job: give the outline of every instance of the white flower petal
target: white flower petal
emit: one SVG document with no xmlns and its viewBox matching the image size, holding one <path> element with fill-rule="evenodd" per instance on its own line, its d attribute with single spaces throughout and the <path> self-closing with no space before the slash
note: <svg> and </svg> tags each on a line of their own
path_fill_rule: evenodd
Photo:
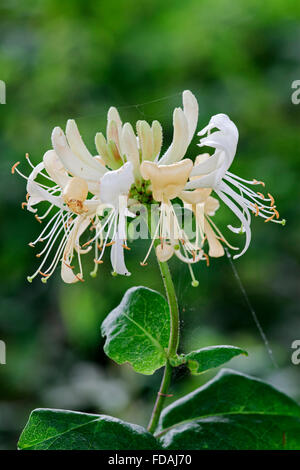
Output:
<svg viewBox="0 0 300 470">
<path fill-rule="evenodd" d="M 54 150 L 48 150 L 44 155 L 43 160 L 45 168 L 48 174 L 56 184 L 58 184 L 62 189 L 66 186 L 70 179 L 70 177 L 67 173 L 62 163 L 56 154 Z"/>
<path fill-rule="evenodd" d="M 188 90 L 183 91 L 183 107 L 184 113 L 187 119 L 188 126 L 189 132 L 189 143 L 190 143 L 194 135 L 197 126 L 198 118 L 198 104 L 197 100 L 193 94 Z"/>
<path fill-rule="evenodd" d="M 185 186 L 185 189 L 207 188 L 213 188 L 215 189 L 219 181 L 219 169 L 217 169 L 207 174 L 207 175 L 196 178 L 191 181 L 187 182 Z"/>
<path fill-rule="evenodd" d="M 175 108 L 173 115 L 173 124 L 174 130 L 173 135 L 173 139 L 172 143 L 168 149 L 159 161 L 159 165 L 166 165 L 177 162 L 183 158 L 185 154 L 189 144 L 189 131 L 188 124 L 186 116 L 184 112 L 181 108 Z"/>
<path fill-rule="evenodd" d="M 122 130 L 121 139 L 121 149 L 122 155 L 126 155 L 128 161 L 132 163 L 135 172 L 139 172 L 140 159 L 139 154 L 136 137 L 132 127 L 130 123 L 125 123 Z"/>
<path fill-rule="evenodd" d="M 70 147 L 72 151 L 83 163 L 89 167 L 94 169 L 98 174 L 102 176 L 107 171 L 105 167 L 99 162 L 94 158 L 85 145 L 82 139 L 75 121 L 70 119 L 68 119 L 66 127 L 66 136 Z"/>
<path fill-rule="evenodd" d="M 68 172 L 74 176 L 77 176 L 81 178 L 95 182 L 98 182 L 103 173 L 95 171 L 95 169 L 89 166 L 84 162 L 74 155 L 69 146 L 66 138 L 61 128 L 55 127 L 52 133 L 52 141 L 53 147 L 57 155 Z"/>
<path fill-rule="evenodd" d="M 119 201 L 119 196 L 123 195 L 127 195 L 131 186 L 134 182 L 133 167 L 131 162 L 126 162 L 122 167 L 117 170 L 111 171 L 106 173 L 102 178 L 100 184 L 100 198 L 102 203 L 118 207 Z"/>
<path fill-rule="evenodd" d="M 224 152 L 216 152 L 216 153 L 208 158 L 203 162 L 195 165 L 191 173 L 191 177 L 204 175 L 213 171 L 221 167 L 224 160 Z"/>
<path fill-rule="evenodd" d="M 250 226 L 244 215 L 241 211 L 236 205 L 236 204 L 231 201 L 222 191 L 218 190 L 216 192 L 217 194 L 220 198 L 232 211 L 238 218 L 241 221 L 246 237 L 245 245 L 242 251 L 238 254 L 233 257 L 235 259 L 241 256 L 245 253 L 249 246 L 251 239 L 251 231 Z"/>
<path fill-rule="evenodd" d="M 59 208 L 64 208 L 63 199 L 59 196 L 54 196 L 50 194 L 47 190 L 43 188 L 34 181 L 32 180 L 28 180 L 27 185 L 27 191 L 30 195 L 27 203 L 27 210 L 32 212 L 36 212 L 36 210 L 32 209 L 33 206 L 43 201 L 47 201 L 52 204 Z"/>
<path fill-rule="evenodd" d="M 123 275 L 129 276 L 131 273 L 127 270 L 124 259 L 124 250 L 123 243 L 124 245 L 124 240 L 120 238 L 118 234 L 117 235 L 114 239 L 114 243 L 111 248 L 111 262 L 113 269 L 114 272 L 118 274 Z"/>
</svg>

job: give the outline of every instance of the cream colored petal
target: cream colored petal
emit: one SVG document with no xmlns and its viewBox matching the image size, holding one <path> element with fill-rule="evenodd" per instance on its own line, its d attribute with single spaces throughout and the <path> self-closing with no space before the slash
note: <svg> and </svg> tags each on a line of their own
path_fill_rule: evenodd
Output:
<svg viewBox="0 0 300 470">
<path fill-rule="evenodd" d="M 58 157 L 67 171 L 74 176 L 78 176 L 87 180 L 98 182 L 100 178 L 102 173 L 100 173 L 75 156 L 68 144 L 66 137 L 61 128 L 55 127 L 52 133 L 52 141 L 53 147 Z"/>
<path fill-rule="evenodd" d="M 144 161 L 141 166 L 141 171 L 142 177 L 146 180 L 150 180 L 152 185 L 152 190 L 154 199 L 159 202 L 172 199 L 178 196 L 183 189 L 186 183 L 193 165 L 192 160 L 186 159 L 177 163 L 169 165 L 159 165 L 153 162 L 148 161 Z"/>
<path fill-rule="evenodd" d="M 215 212 L 219 209 L 220 205 L 219 201 L 216 198 L 212 197 L 208 197 L 205 203 L 205 213 L 210 216 L 216 215 L 215 214 Z"/>
<path fill-rule="evenodd" d="M 122 121 L 119 114 L 118 110 L 114 107 L 110 107 L 108 111 L 107 120 L 109 122 L 114 120 L 117 125 L 119 133 L 120 131 L 121 133 L 122 125 Z"/>
<path fill-rule="evenodd" d="M 181 108 L 175 108 L 173 115 L 173 125 L 174 129 L 173 136 L 173 140 L 171 145 L 159 161 L 159 165 L 166 165 L 171 164 L 177 162 L 183 158 L 185 154 L 189 144 L 189 131 L 187 119 L 184 112 Z"/>
<path fill-rule="evenodd" d="M 128 162 L 129 160 L 132 164 L 134 169 L 135 174 L 139 172 L 139 168 L 140 162 L 139 153 L 138 149 L 136 136 L 132 127 L 130 123 L 125 123 L 122 130 L 121 139 L 121 150 L 123 155 L 125 154 Z"/>
<path fill-rule="evenodd" d="M 71 265 L 74 252 L 75 249 L 79 250 L 79 241 L 80 237 L 89 225 L 89 220 L 85 217 L 78 217 L 71 231 L 63 253 L 63 258 L 61 262 L 61 276 L 64 282 L 69 283 L 75 283 L 79 281 L 82 277 L 82 273 L 75 274 L 73 269 L 70 267 Z"/>
<path fill-rule="evenodd" d="M 159 155 L 161 150 L 163 139 L 162 127 L 160 123 L 158 121 L 154 121 L 153 120 L 152 125 L 153 145 L 153 157 L 154 159 L 158 158 Z"/>
<path fill-rule="evenodd" d="M 180 193 L 180 197 L 182 200 L 188 204 L 195 204 L 205 202 L 209 196 L 212 190 L 208 188 L 201 188 L 191 191 L 183 191 Z"/>
<path fill-rule="evenodd" d="M 66 127 L 66 136 L 70 147 L 74 155 L 81 160 L 84 164 L 93 169 L 101 176 L 107 171 L 100 163 L 95 160 L 85 145 L 82 139 L 75 121 L 73 120 L 68 120 Z"/>
<path fill-rule="evenodd" d="M 46 170 L 48 174 L 53 180 L 57 184 L 63 189 L 69 181 L 70 177 L 66 171 L 61 161 L 56 154 L 54 150 L 48 150 L 44 155 L 43 160 Z"/>
<path fill-rule="evenodd" d="M 190 143 L 194 135 L 197 126 L 198 118 L 198 104 L 197 100 L 193 94 L 188 90 L 183 91 L 183 107 L 184 113 L 187 119 L 189 134 L 189 143 Z"/>
<path fill-rule="evenodd" d="M 212 228 L 206 219 L 204 221 L 204 225 L 205 235 L 206 235 L 209 246 L 209 256 L 212 257 L 220 257 L 224 255 L 224 249 L 222 245 L 219 240 L 218 240 L 216 235 Z"/>
</svg>

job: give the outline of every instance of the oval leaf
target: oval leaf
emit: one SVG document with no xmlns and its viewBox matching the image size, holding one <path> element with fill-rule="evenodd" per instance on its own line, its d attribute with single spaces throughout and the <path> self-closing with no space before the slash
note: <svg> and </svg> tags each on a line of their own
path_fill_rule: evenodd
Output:
<svg viewBox="0 0 300 470">
<path fill-rule="evenodd" d="M 153 436 L 140 426 L 124 422 L 115 418 L 103 415 L 88 414 L 64 410 L 42 409 L 36 409 L 31 414 L 29 420 L 22 433 L 17 447 L 22 450 L 131 450 L 157 449 L 161 447 Z"/>
<path fill-rule="evenodd" d="M 157 292 L 144 287 L 133 287 L 126 292 L 119 306 L 112 311 L 107 317 L 102 324 L 102 335 L 107 337 L 104 347 L 105 353 L 113 360 L 119 364 L 129 362 L 137 372 L 148 375 L 152 374 L 166 363 L 166 350 L 168 346 L 170 331 L 170 321 L 169 308 L 167 302 L 163 296 Z"/>
<path fill-rule="evenodd" d="M 270 385 L 260 380 L 232 370 L 227 369 L 223 369 L 217 376 L 206 384 L 195 391 L 174 402 L 162 412 L 160 422 L 160 429 L 165 429 L 187 421 L 192 421 L 200 418 L 218 415 L 246 414 L 279 415 L 295 416 L 300 417 L 300 407 L 290 398 Z"/>
<path fill-rule="evenodd" d="M 219 346 L 215 346 L 203 348 L 196 351 L 191 352 L 185 355 L 186 361 L 191 373 L 195 375 L 200 374 L 210 369 L 218 367 L 222 365 L 230 360 L 234 357 L 242 354 L 247 356 L 248 354 L 246 351 L 237 347 L 228 345 L 221 345 Z"/>
<path fill-rule="evenodd" d="M 201 419 L 173 428 L 161 438 L 162 445 L 165 449 L 188 450 L 202 450 L 206 449 L 215 450 L 299 450 L 300 446 L 300 419 L 295 417 L 283 416 L 257 415 L 228 415 L 226 416 L 214 417 Z"/>
</svg>

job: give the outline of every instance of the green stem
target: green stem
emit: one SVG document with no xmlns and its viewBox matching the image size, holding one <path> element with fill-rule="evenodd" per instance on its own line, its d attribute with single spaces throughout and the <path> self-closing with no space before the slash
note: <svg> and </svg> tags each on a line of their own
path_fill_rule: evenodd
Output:
<svg viewBox="0 0 300 470">
<path fill-rule="evenodd" d="M 155 429 L 156 429 L 163 406 L 170 385 L 172 372 L 172 366 L 170 365 L 169 358 L 176 355 L 179 341 L 179 312 L 175 290 L 170 271 L 167 262 L 160 262 L 158 259 L 158 263 L 163 281 L 169 306 L 170 314 L 170 335 L 167 353 L 167 360 L 161 384 L 152 413 L 148 428 L 148 432 L 154 433 Z"/>
</svg>

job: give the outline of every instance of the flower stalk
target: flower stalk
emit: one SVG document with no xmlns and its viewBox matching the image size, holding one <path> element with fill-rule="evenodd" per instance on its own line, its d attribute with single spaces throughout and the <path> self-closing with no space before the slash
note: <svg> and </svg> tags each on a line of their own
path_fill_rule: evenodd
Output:
<svg viewBox="0 0 300 470">
<path fill-rule="evenodd" d="M 172 367 L 169 360 L 176 355 L 179 342 L 179 331 L 180 327 L 179 318 L 179 312 L 175 289 L 168 264 L 166 262 L 162 262 L 157 259 L 164 286 L 170 311 L 170 335 L 167 353 L 167 359 L 161 384 L 152 413 L 148 427 L 149 432 L 154 433 L 156 429 L 165 400 L 168 396 L 168 390 L 170 385 L 172 373 Z M 161 243 L 157 239 L 156 244 Z"/>
</svg>

